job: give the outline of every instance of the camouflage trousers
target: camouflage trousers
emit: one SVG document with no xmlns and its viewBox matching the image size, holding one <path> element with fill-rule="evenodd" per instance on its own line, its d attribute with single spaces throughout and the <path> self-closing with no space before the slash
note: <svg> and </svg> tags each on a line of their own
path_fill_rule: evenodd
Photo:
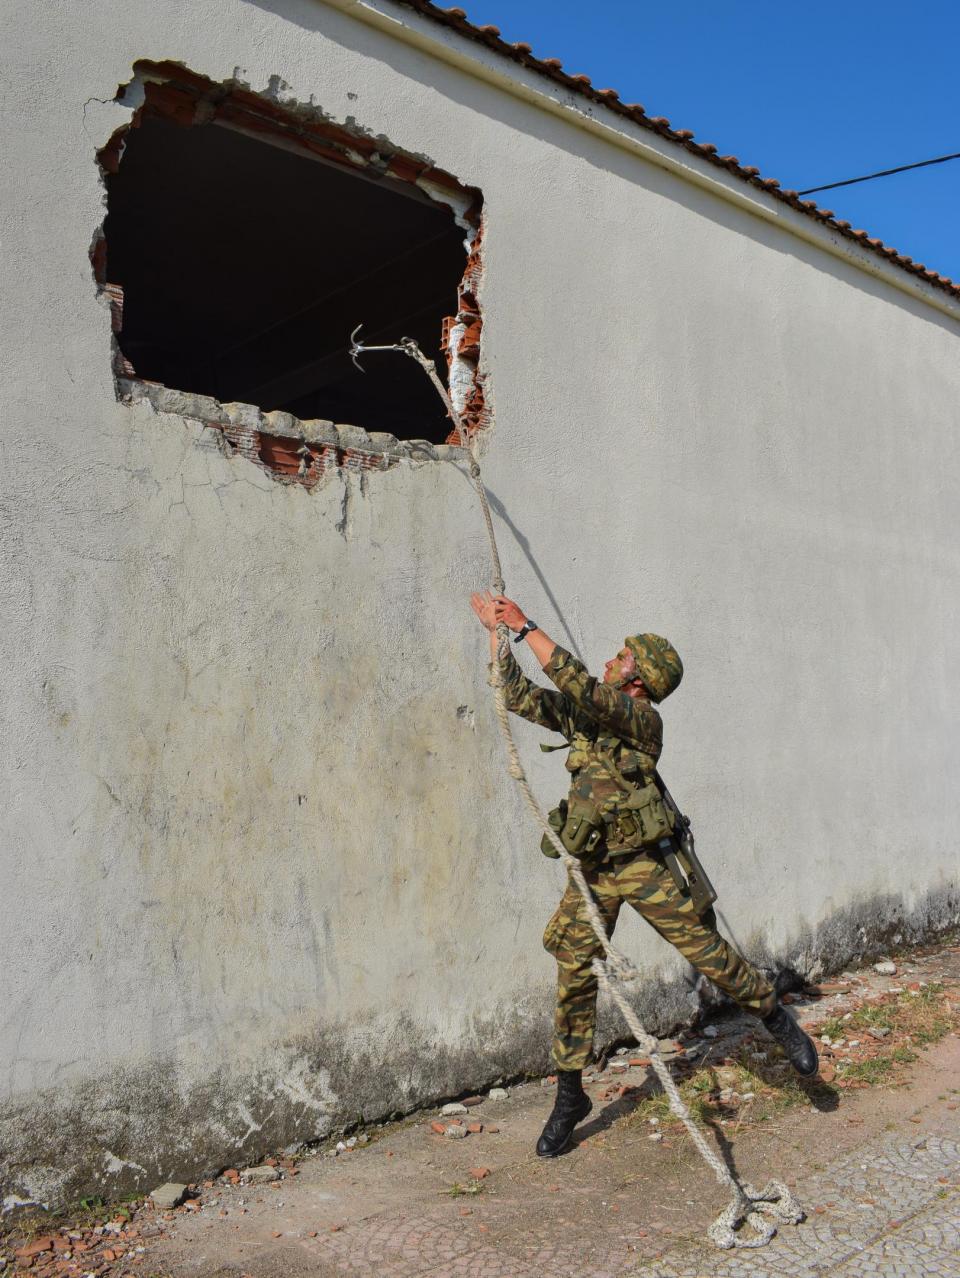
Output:
<svg viewBox="0 0 960 1278">
<path fill-rule="evenodd" d="M 744 1008 L 763 1017 L 776 1008 L 775 991 L 766 978 L 719 935 L 712 909 L 701 921 L 663 863 L 640 851 L 582 866 L 607 928 L 612 935 L 622 903 L 627 902 L 695 967 Z M 570 883 L 543 936 L 544 947 L 555 956 L 559 968 L 553 1055 L 558 1070 L 583 1069 L 591 1059 L 595 1025 L 598 982 L 591 969 L 591 960 L 602 952 L 587 919 L 579 889 Z"/>
</svg>

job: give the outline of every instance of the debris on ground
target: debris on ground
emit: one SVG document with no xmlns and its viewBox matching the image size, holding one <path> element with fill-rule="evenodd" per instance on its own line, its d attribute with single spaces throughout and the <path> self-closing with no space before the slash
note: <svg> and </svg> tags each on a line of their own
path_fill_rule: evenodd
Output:
<svg viewBox="0 0 960 1278">
<path fill-rule="evenodd" d="M 160 1186 L 151 1192 L 150 1197 L 155 1207 L 161 1210 L 169 1210 L 179 1206 L 189 1191 L 186 1184 L 168 1182 Z"/>
</svg>

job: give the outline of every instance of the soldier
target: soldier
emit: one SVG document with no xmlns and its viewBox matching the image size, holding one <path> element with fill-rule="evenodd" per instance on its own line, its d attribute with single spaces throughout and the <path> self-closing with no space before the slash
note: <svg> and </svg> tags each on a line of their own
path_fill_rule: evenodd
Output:
<svg viewBox="0 0 960 1278">
<path fill-rule="evenodd" d="M 712 908 L 699 917 L 652 846 L 645 845 L 626 800 L 653 778 L 662 746 L 662 720 L 653 703 L 659 703 L 677 687 L 684 671 L 676 650 L 660 635 L 640 634 L 627 637 L 623 648 L 606 665 L 602 680 L 591 676 L 577 659 L 554 642 L 507 597 L 473 594 L 470 605 L 491 634 L 491 655 L 496 656 L 498 622 L 515 632 L 515 643 L 524 639 L 556 689 L 543 688 L 528 680 L 510 653 L 505 671 L 507 707 L 513 712 L 566 738 L 569 748 L 566 766 L 572 775 L 567 811 L 595 828 L 580 862 L 608 931 L 612 935 L 622 903 L 627 902 L 693 965 L 746 1010 L 759 1017 L 799 1075 L 810 1077 L 818 1071 L 815 1045 L 779 1003 L 771 983 L 719 935 Z M 593 1108 L 580 1079 L 592 1055 L 598 982 L 590 963 L 602 951 L 587 919 L 579 889 L 571 882 L 545 931 L 543 945 L 557 959 L 558 981 L 553 1053 L 558 1083 L 556 1103 L 535 1148 L 539 1156 L 554 1157 L 566 1149 L 575 1127 Z"/>
</svg>

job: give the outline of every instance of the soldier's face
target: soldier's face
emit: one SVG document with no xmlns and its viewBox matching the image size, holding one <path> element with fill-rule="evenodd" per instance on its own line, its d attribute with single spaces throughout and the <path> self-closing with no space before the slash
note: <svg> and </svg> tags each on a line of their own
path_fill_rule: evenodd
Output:
<svg viewBox="0 0 960 1278">
<path fill-rule="evenodd" d="M 610 684 L 619 685 L 629 681 L 636 673 L 636 662 L 634 653 L 626 646 L 615 656 L 605 664 L 603 682 Z"/>
</svg>

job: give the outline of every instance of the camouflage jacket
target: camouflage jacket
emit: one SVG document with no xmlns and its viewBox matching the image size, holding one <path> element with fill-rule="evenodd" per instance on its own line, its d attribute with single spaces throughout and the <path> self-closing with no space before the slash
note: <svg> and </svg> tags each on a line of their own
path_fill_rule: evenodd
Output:
<svg viewBox="0 0 960 1278">
<path fill-rule="evenodd" d="M 634 698 L 590 675 L 581 662 L 557 645 L 544 669 L 557 690 L 540 687 L 525 676 L 511 653 L 504 668 L 506 701 L 509 710 L 532 722 L 565 736 L 569 749 L 565 767 L 572 773 L 570 793 L 594 801 L 608 820 L 614 817 L 618 806 L 628 795 L 600 759 L 603 752 L 611 755 L 617 768 L 627 780 L 641 786 L 653 776 L 662 747 L 662 717 L 646 698 Z"/>
</svg>

